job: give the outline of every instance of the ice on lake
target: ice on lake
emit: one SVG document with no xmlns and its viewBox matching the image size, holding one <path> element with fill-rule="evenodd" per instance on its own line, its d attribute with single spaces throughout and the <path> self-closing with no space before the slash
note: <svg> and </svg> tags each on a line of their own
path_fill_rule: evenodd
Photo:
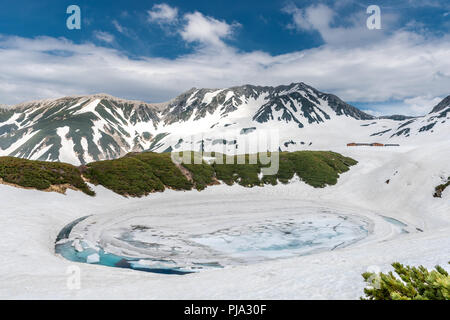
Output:
<svg viewBox="0 0 450 320">
<path fill-rule="evenodd" d="M 366 237 L 369 233 L 370 222 L 358 216 L 315 209 L 299 213 L 276 214 L 232 215 L 217 216 L 200 214 L 183 220 L 177 219 L 177 215 L 164 217 L 144 213 L 112 216 L 108 215 L 97 215 L 86 217 L 75 224 L 69 224 L 71 230 L 63 229 L 62 233 L 67 236 L 56 243 L 56 251 L 68 259 L 83 262 L 155 272 L 182 274 L 207 269 L 262 262 L 271 259 L 281 259 L 345 247 Z M 84 250 L 78 250 L 81 245 Z M 94 253 L 96 259 L 91 258 Z"/>
</svg>

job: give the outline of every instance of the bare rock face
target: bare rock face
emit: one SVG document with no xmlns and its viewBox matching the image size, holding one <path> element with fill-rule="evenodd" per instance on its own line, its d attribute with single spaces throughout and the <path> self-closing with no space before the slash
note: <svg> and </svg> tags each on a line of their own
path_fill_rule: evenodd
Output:
<svg viewBox="0 0 450 320">
<path fill-rule="evenodd" d="M 450 95 L 449 95 L 438 104 L 434 107 L 430 113 L 440 113 L 442 110 L 442 113 L 441 114 L 445 112 L 445 114 L 449 112 L 450 110 Z"/>
</svg>

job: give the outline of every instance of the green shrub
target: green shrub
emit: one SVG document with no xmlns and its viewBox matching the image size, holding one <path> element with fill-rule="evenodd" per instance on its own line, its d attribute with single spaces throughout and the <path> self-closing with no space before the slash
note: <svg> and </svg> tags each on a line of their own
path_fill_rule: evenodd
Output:
<svg viewBox="0 0 450 320">
<path fill-rule="evenodd" d="M 133 157 L 126 157 L 118 159 L 93 162 L 88 164 L 84 174 L 92 183 L 101 185 L 119 194 L 123 195 L 140 196 L 145 195 L 151 192 L 162 191 L 164 190 L 164 184 L 153 173 L 151 167 L 145 163 Z"/>
<path fill-rule="evenodd" d="M 437 197 L 441 197 L 443 191 L 449 186 L 450 186 L 450 177 L 449 177 L 447 182 L 436 186 L 434 195 L 432 196 Z"/>
<path fill-rule="evenodd" d="M 201 159 L 201 154 L 194 152 L 190 152 L 193 160 L 191 164 L 186 164 L 182 163 L 182 166 L 187 169 L 190 173 L 192 177 L 194 183 L 197 190 L 202 190 L 206 188 L 206 186 L 211 184 L 214 182 L 215 172 L 213 167 Z"/>
<path fill-rule="evenodd" d="M 36 161 L 12 157 L 0 157 L 0 177 L 6 182 L 29 188 L 34 188 L 39 190 L 43 190 L 47 189 L 51 186 L 65 185 L 66 184 L 80 190 L 89 195 L 94 195 L 94 193 L 83 180 L 79 169 L 71 164 L 55 162 Z"/>
<path fill-rule="evenodd" d="M 363 300 L 450 300 L 450 276 L 441 266 L 435 266 L 436 270 L 429 271 L 422 266 L 417 267 L 404 266 L 397 262 L 392 265 L 397 276 L 390 272 L 386 274 L 382 273 L 377 274 L 367 272 L 362 274 L 365 281 L 369 286 L 364 289 L 365 297 L 362 297 Z"/>
<path fill-rule="evenodd" d="M 250 156 L 247 154 L 243 157 L 245 160 L 243 164 L 238 164 L 238 156 L 229 156 L 221 154 L 215 154 L 216 158 L 221 160 L 213 164 L 213 167 L 216 174 L 217 179 L 222 181 L 229 185 L 231 185 L 236 182 L 242 186 L 251 187 L 262 184 L 258 176 L 261 170 L 262 165 L 258 162 L 257 164 L 249 164 L 249 160 Z"/>
<path fill-rule="evenodd" d="M 280 163 L 284 163 L 284 166 L 281 166 L 278 174 L 280 181 L 286 183 L 290 178 L 295 173 L 306 183 L 314 187 L 323 187 L 336 184 L 340 173 L 348 171 L 350 166 L 354 165 L 358 162 L 352 159 L 330 151 L 300 151 L 302 152 L 282 153 L 280 155 Z"/>
<path fill-rule="evenodd" d="M 163 185 L 175 190 L 191 190 L 193 185 L 186 177 L 172 160 L 170 153 L 164 153 L 144 152 L 142 153 L 135 153 L 129 154 L 125 157 L 131 157 L 143 162 L 148 165 L 148 169 L 161 181 Z"/>
</svg>

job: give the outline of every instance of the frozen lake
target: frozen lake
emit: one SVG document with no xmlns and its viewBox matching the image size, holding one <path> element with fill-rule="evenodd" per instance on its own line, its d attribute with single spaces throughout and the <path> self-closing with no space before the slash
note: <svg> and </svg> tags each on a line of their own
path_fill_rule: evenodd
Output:
<svg viewBox="0 0 450 320">
<path fill-rule="evenodd" d="M 347 246 L 364 238 L 369 234 L 370 222 L 365 218 L 320 208 L 293 209 L 275 214 L 271 212 L 261 212 L 252 215 L 248 213 L 217 216 L 200 212 L 196 215 L 191 215 L 189 221 L 177 220 L 175 215 L 161 216 L 150 213 L 106 214 L 83 217 L 67 225 L 59 234 L 55 248 L 56 252 L 68 259 L 74 261 L 153 272 L 171 274 L 185 274 L 211 268 L 221 268 L 230 266 L 256 263 L 270 260 L 286 258 L 333 250 Z"/>
</svg>

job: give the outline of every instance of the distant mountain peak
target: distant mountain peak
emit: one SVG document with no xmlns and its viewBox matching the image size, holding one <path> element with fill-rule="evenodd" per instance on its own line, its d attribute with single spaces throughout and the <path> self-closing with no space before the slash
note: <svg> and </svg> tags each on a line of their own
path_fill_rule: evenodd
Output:
<svg viewBox="0 0 450 320">
<path fill-rule="evenodd" d="M 450 108 L 450 95 L 445 98 L 439 103 L 434 107 L 430 113 L 436 113 L 441 111 L 447 108 Z"/>
<path fill-rule="evenodd" d="M 194 113 L 198 119 L 216 111 L 218 107 L 223 106 L 223 116 L 247 104 L 249 99 L 265 99 L 261 108 L 254 116 L 253 120 L 261 123 L 274 119 L 273 112 L 283 110 L 282 120 L 298 122 L 299 127 L 303 127 L 303 123 L 297 116 L 307 117 L 307 122 L 323 122 L 331 117 L 320 108 L 321 100 L 328 104 L 337 116 L 349 116 L 359 120 L 370 120 L 374 117 L 346 103 L 335 95 L 321 92 L 303 82 L 293 82 L 288 85 L 268 86 L 259 86 L 248 84 L 219 89 L 201 89 L 193 88 L 183 93 L 171 101 L 163 112 L 166 116 L 165 123 L 169 124 L 180 121 L 187 121 Z M 292 106 L 287 108 L 286 103 Z M 297 115 L 294 113 L 302 113 Z"/>
<path fill-rule="evenodd" d="M 94 93 L 96 94 L 80 95 L 74 95 L 56 98 L 51 98 L 31 101 L 20 103 L 10 107 L 11 108 L 17 110 L 21 110 L 26 109 L 31 107 L 36 108 L 44 108 L 53 107 L 56 105 L 64 106 L 73 101 L 83 102 L 82 105 L 86 107 L 86 102 L 91 102 L 97 99 L 110 101 L 121 104 L 126 104 L 131 105 L 135 107 L 146 107 L 154 109 L 156 111 L 160 111 L 166 107 L 169 102 L 157 103 L 150 103 L 138 100 L 129 100 L 113 96 L 109 94 L 105 93 Z"/>
<path fill-rule="evenodd" d="M 411 119 L 418 118 L 417 116 L 408 116 L 396 114 L 394 115 L 390 115 L 380 116 L 376 118 L 379 119 L 389 119 L 397 121 L 402 121 Z"/>
</svg>

